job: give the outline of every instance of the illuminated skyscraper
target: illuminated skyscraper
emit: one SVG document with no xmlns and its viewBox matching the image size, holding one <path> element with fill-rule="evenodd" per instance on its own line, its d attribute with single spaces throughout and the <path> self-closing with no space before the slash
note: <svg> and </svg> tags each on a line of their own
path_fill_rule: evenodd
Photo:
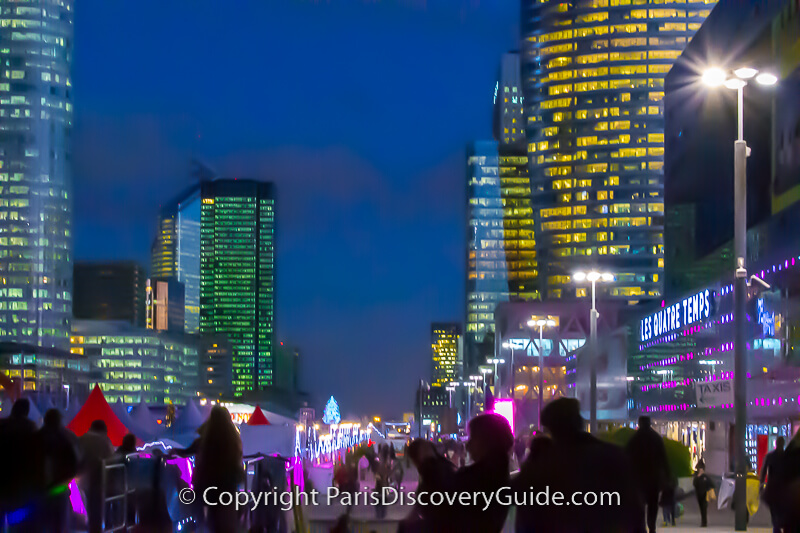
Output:
<svg viewBox="0 0 800 533">
<path fill-rule="evenodd" d="M 540 288 L 545 298 L 587 297 L 587 288 L 570 283 L 572 271 L 594 264 L 615 273 L 617 282 L 602 288 L 609 297 L 630 302 L 662 296 L 664 210 L 663 193 L 664 117 L 663 113 L 664 77 L 713 6 L 714 0 L 704 2 L 669 0 L 656 4 L 638 0 L 579 0 L 569 3 L 523 0 L 522 30 L 524 47 L 522 66 L 533 204 L 536 223 L 536 246 Z"/>
<path fill-rule="evenodd" d="M 156 236 L 151 249 L 151 271 L 153 278 L 164 280 L 176 280 L 184 285 L 185 310 L 184 315 L 185 329 L 186 333 L 197 333 L 199 329 L 200 300 L 200 185 L 197 184 L 186 190 L 161 209 Z"/>
<path fill-rule="evenodd" d="M 72 125 L 71 83 L 70 74 L 73 38 L 73 13 L 71 0 L 35 0 L 27 2 L 0 0 L 0 188 L 0 270 L 3 280 L 0 290 L 0 339 L 50 347 L 67 347 L 70 330 L 72 275 L 70 132 Z"/>
<path fill-rule="evenodd" d="M 432 385 L 439 386 L 448 386 L 451 381 L 460 381 L 461 367 L 462 339 L 459 325 L 455 323 L 433 323 L 432 328 Z"/>
<path fill-rule="evenodd" d="M 525 147 L 524 101 L 522 90 L 519 53 L 511 52 L 502 55 L 499 73 L 499 79 L 496 86 L 494 101 L 494 138 L 503 146 L 518 146 Z"/>
<path fill-rule="evenodd" d="M 201 184 L 200 327 L 200 333 L 226 337 L 232 347 L 233 395 L 238 396 L 274 385 L 273 337 L 274 333 L 274 231 L 275 221 L 273 184 L 248 180 L 216 180 Z"/>
</svg>

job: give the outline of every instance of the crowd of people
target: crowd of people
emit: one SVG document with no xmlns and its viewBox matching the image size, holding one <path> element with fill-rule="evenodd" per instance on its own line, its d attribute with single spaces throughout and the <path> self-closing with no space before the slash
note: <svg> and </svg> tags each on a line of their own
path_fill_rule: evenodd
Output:
<svg viewBox="0 0 800 533">
<path fill-rule="evenodd" d="M 116 524 L 124 523 L 123 505 L 108 503 L 103 500 L 124 490 L 119 476 L 104 471 L 104 466 L 124 461 L 136 452 L 136 437 L 131 434 L 125 435 L 120 446 L 115 449 L 109 437 L 105 421 L 94 420 L 88 431 L 79 437 L 64 427 L 60 412 L 54 408 L 45 413 L 42 427 L 38 428 L 29 418 L 30 402 L 23 398 L 15 402 L 8 417 L 0 420 L 0 523 L 14 533 L 66 533 L 79 527 L 92 533 L 103 531 L 111 519 Z M 238 433 L 227 410 L 216 405 L 199 431 L 199 438 L 182 455 L 195 455 L 193 480 L 196 491 L 213 486 L 234 492 L 245 477 L 242 460 L 242 444 Z M 128 525 L 136 517 L 143 531 L 172 531 L 172 523 L 166 508 L 166 499 L 156 483 L 156 495 L 140 491 L 138 499 L 128 495 Z M 196 521 L 203 521 L 215 533 L 236 532 L 238 525 L 234 507 L 219 505 L 205 509 L 199 508 L 193 514 Z M 84 498 L 87 524 L 78 524 L 72 511 L 69 483 L 75 478 Z"/>
<path fill-rule="evenodd" d="M 472 463 L 458 468 L 430 442 L 418 438 L 408 446 L 408 455 L 420 474 L 418 492 L 492 492 L 503 486 L 511 486 L 516 505 L 515 530 L 519 532 L 553 533 L 652 533 L 656 531 L 659 506 L 663 511 L 666 524 L 675 525 L 678 501 L 683 494 L 670 467 L 663 439 L 652 427 L 649 417 L 640 417 L 638 430 L 624 447 L 604 442 L 586 432 L 577 400 L 563 398 L 551 402 L 541 414 L 545 433 L 534 434 L 526 450 L 513 436 L 506 420 L 496 414 L 482 414 L 469 421 L 467 449 Z M 768 455 L 761 473 L 765 482 L 764 499 L 770 507 L 776 532 L 800 533 L 800 508 L 796 504 L 800 495 L 800 437 L 796 437 L 784 452 L 782 441 L 776 451 Z M 435 532 L 500 532 L 505 524 L 509 507 L 494 502 L 487 510 L 474 505 L 417 506 L 401 524 L 399 533 Z M 620 499 L 613 505 L 541 505 L 524 500 L 525 493 L 559 492 L 565 495 L 616 493 Z M 701 459 L 696 466 L 693 485 L 701 516 L 701 527 L 707 526 L 708 500 L 714 497 L 715 486 Z M 509 477 L 510 457 L 520 458 L 520 471 L 516 477 Z"/>
</svg>

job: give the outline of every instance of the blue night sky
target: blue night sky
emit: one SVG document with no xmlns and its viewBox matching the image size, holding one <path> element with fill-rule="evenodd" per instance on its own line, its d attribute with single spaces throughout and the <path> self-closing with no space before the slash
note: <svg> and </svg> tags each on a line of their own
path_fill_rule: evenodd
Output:
<svg viewBox="0 0 800 533">
<path fill-rule="evenodd" d="M 412 409 L 416 379 L 430 377 L 430 322 L 464 320 L 465 147 L 471 140 L 491 137 L 491 103 L 501 53 L 518 47 L 518 2 L 509 0 L 282 0 L 219 2 L 209 0 L 139 1 L 80 0 L 76 7 L 74 71 L 75 117 L 75 230 L 77 259 L 136 259 L 147 267 L 158 207 L 188 184 L 189 158 L 199 157 L 222 175 L 275 181 L 278 187 L 277 326 L 280 339 L 300 347 L 304 362 L 303 386 L 314 394 L 319 413 L 331 393 L 339 402 L 343 413 L 396 415 Z"/>
</svg>

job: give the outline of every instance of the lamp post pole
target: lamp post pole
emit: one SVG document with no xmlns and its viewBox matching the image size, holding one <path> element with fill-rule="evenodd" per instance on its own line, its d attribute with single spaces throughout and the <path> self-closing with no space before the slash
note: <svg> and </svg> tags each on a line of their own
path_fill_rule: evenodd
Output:
<svg viewBox="0 0 800 533">
<path fill-rule="evenodd" d="M 596 279 L 591 279 L 592 306 L 590 316 L 590 351 L 591 355 L 590 360 L 590 433 L 594 435 L 597 433 L 597 338 L 597 327 L 598 313 L 596 309 L 596 297 L 595 293 L 596 283 Z"/>
<path fill-rule="evenodd" d="M 745 343 L 747 274 L 745 266 L 746 250 L 746 161 L 748 149 L 743 137 L 743 84 L 737 90 L 738 126 L 738 137 L 734 145 L 734 243 L 736 262 L 734 289 L 734 392 L 736 439 L 735 449 L 736 455 L 736 470 L 734 499 L 735 503 L 735 530 L 747 531 L 746 483 L 747 468 L 746 437 L 747 414 L 746 395 L 747 382 L 746 347 Z"/>
<path fill-rule="evenodd" d="M 537 421 L 539 430 L 542 430 L 541 417 L 543 409 L 544 399 L 544 387 L 543 389 L 544 381 L 543 377 L 544 371 L 544 363 L 543 340 L 543 329 L 545 324 L 539 322 L 539 361 L 538 384 L 539 393 L 538 396 L 538 417 Z"/>
<path fill-rule="evenodd" d="M 703 75 L 703 82 L 710 87 L 724 86 L 737 91 L 737 139 L 734 144 L 734 254 L 736 261 L 734 275 L 734 374 L 735 458 L 735 490 L 734 495 L 735 517 L 735 531 L 747 531 L 746 482 L 748 459 L 746 451 L 747 408 L 746 313 L 747 286 L 746 253 L 746 163 L 749 149 L 744 139 L 743 114 L 743 91 L 749 80 L 754 79 L 759 85 L 772 86 L 778 82 L 778 76 L 749 67 L 742 67 L 734 71 L 734 77 L 729 77 L 730 73 L 718 68 L 708 69 Z M 762 285 L 769 287 L 764 281 L 759 280 Z"/>
<path fill-rule="evenodd" d="M 597 433 L 597 360 L 598 356 L 597 335 L 597 323 L 599 314 L 596 308 L 596 284 L 598 281 L 603 282 L 613 282 L 615 278 L 613 274 L 609 273 L 601 273 L 593 270 L 589 272 L 578 271 L 573 274 L 573 280 L 578 282 L 589 281 L 591 284 L 591 297 L 592 305 L 590 313 L 589 360 L 590 372 L 590 433 Z"/>
</svg>

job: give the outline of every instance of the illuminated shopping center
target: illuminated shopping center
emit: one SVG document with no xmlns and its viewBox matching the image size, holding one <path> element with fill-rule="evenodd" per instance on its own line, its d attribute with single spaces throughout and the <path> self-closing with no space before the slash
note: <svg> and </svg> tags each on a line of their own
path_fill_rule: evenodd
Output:
<svg viewBox="0 0 800 533">
<path fill-rule="evenodd" d="M 609 297 L 628 302 L 659 299 L 662 295 L 664 256 L 664 173 L 664 123 L 663 104 L 665 75 L 716 2 L 620 0 L 581 0 L 570 2 L 531 0 L 523 3 L 523 42 L 525 47 L 522 64 L 530 173 L 536 230 L 536 247 L 541 293 L 548 298 L 587 298 L 587 288 L 571 285 L 571 273 L 590 262 L 616 274 L 617 283 L 607 288 Z"/>
<path fill-rule="evenodd" d="M 695 460 L 704 454 L 710 471 L 718 473 L 730 470 L 733 453 L 729 443 L 734 419 L 733 398 L 734 345 L 733 286 L 731 280 L 700 289 L 675 300 L 662 302 L 661 307 L 631 323 L 630 352 L 628 367 L 631 420 L 642 414 L 652 416 L 665 435 L 689 445 Z M 794 365 L 791 318 L 796 312 L 797 280 L 800 273 L 800 253 L 759 265 L 751 271 L 771 285 L 769 290 L 755 283 L 748 289 L 746 333 L 747 342 L 747 398 L 748 408 L 747 449 L 753 468 L 762 463 L 764 453 L 774 447 L 776 436 L 791 436 L 798 428 L 798 404 L 800 400 L 800 368 Z"/>
</svg>

